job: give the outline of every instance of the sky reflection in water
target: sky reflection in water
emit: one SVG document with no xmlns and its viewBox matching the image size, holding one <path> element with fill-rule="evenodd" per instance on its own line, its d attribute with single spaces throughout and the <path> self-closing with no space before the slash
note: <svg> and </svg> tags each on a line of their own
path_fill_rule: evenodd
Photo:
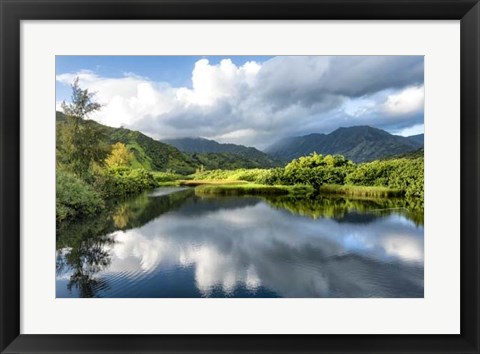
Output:
<svg viewBox="0 0 480 354">
<path fill-rule="evenodd" d="M 382 211 L 370 206 L 345 207 L 345 200 L 333 201 L 333 212 L 325 212 L 332 208 L 330 200 L 325 200 L 326 206 L 296 208 L 299 202 L 288 203 L 251 197 L 198 198 L 190 191 L 171 188 L 156 191 L 140 203 L 133 201 L 125 207 L 136 211 L 120 223 L 113 215 L 114 229 L 106 234 L 85 234 L 86 227 L 79 227 L 83 242 L 77 243 L 62 239 L 69 229 L 58 235 L 57 266 L 57 297 L 95 296 L 108 297 L 423 297 L 423 267 L 424 255 L 423 226 L 399 210 Z"/>
</svg>

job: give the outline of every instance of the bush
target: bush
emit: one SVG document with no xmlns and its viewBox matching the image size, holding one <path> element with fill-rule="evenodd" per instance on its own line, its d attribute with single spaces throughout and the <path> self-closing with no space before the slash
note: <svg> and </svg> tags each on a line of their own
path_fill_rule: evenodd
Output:
<svg viewBox="0 0 480 354">
<path fill-rule="evenodd" d="M 183 179 L 186 179 L 186 176 L 170 172 L 151 172 L 154 178 L 157 182 L 171 182 Z"/>
<path fill-rule="evenodd" d="M 282 168 L 273 168 L 275 169 L 266 170 L 259 178 L 256 182 L 258 183 L 270 185 L 279 185 L 284 184 L 284 169 Z"/>
<path fill-rule="evenodd" d="M 157 183 L 154 178 L 153 174 L 143 169 L 133 169 L 126 167 L 109 167 L 103 173 L 103 175 L 98 177 L 96 182 L 97 187 L 105 198 L 118 197 L 125 196 L 131 194 L 136 193 L 156 187 Z"/>
<path fill-rule="evenodd" d="M 411 205 L 417 207 L 423 207 L 424 189 L 424 157 L 410 159 L 404 158 L 380 161 L 375 161 L 358 165 L 356 169 L 347 174 L 345 178 L 346 184 L 352 185 L 375 186 L 383 186 L 404 191 L 406 197 Z"/>
<path fill-rule="evenodd" d="M 90 186 L 80 179 L 72 174 L 60 171 L 56 173 L 56 221 L 61 222 L 65 220 L 94 214 L 103 209 L 105 205 L 98 193 Z"/>
<path fill-rule="evenodd" d="M 235 170 L 221 170 L 199 171 L 192 176 L 194 180 L 219 180 L 244 181 L 261 183 L 260 181 L 268 175 L 270 170 L 266 169 L 239 169 Z"/>
</svg>

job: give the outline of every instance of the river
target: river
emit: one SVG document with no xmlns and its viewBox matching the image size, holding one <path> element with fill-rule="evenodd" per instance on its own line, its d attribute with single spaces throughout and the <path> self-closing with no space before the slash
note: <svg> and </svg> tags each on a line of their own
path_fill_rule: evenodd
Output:
<svg viewBox="0 0 480 354">
<path fill-rule="evenodd" d="M 56 272 L 56 298 L 74 297 L 167 298 L 228 297 L 358 298 L 369 297 L 424 297 L 424 240 L 423 213 L 407 211 L 399 200 L 353 200 L 337 197 L 295 198 L 286 196 L 258 197 L 198 197 L 192 188 L 159 188 L 159 189 L 113 204 L 108 212 L 89 219 L 59 227 L 57 231 Z"/>
</svg>

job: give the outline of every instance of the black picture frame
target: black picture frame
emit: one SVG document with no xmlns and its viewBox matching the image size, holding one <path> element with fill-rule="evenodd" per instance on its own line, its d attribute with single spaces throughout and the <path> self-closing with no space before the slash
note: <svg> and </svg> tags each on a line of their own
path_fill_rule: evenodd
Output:
<svg viewBox="0 0 480 354">
<path fill-rule="evenodd" d="M 99 1 L 79 0 L 0 0 L 1 22 L 1 52 L 0 187 L 1 196 L 0 225 L 1 229 L 0 242 L 1 257 L 0 272 L 0 314 L 1 318 L 0 349 L 2 353 L 179 353 L 284 353 L 288 352 L 303 353 L 479 353 L 479 244 L 478 240 L 479 220 L 479 126 L 480 6 L 476 0 L 264 0 L 145 0 Z M 384 20 L 445 20 L 452 19 L 461 21 L 461 335 L 26 335 L 20 334 L 20 161 L 21 157 L 20 122 L 20 21 L 25 20 L 88 20 L 206 19 L 215 20 L 261 19 L 268 20 L 318 19 L 331 20 L 339 19 Z"/>
</svg>

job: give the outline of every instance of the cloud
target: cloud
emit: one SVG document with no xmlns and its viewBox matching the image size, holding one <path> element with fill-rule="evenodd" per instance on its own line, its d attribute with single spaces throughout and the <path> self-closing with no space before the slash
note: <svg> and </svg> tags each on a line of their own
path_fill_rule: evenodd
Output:
<svg viewBox="0 0 480 354">
<path fill-rule="evenodd" d="M 373 218 L 370 223 L 344 222 L 328 218 L 311 219 L 307 217 L 297 217 L 284 210 L 272 208 L 255 199 L 243 199 L 233 204 L 221 203 L 214 200 L 201 200 L 202 206 L 197 209 L 181 208 L 172 213 L 165 213 L 139 228 L 111 233 L 115 242 L 105 246 L 111 257 L 111 264 L 105 272 L 117 276 L 136 277 L 137 281 L 143 277 L 153 277 L 153 273 L 180 267 L 193 269 L 196 287 L 204 297 L 210 295 L 214 289 L 220 288 L 228 294 L 238 287 L 244 287 L 252 291 L 262 286 L 286 297 L 315 297 L 332 296 L 339 291 L 347 296 L 389 296 L 404 287 L 406 282 L 421 281 L 424 258 L 423 228 L 418 227 L 406 217 L 395 215 Z M 373 284 L 371 279 L 377 275 L 383 280 Z M 366 288 L 359 288 L 364 283 Z"/>
<path fill-rule="evenodd" d="M 424 86 L 412 86 L 414 87 L 409 87 L 402 91 L 396 94 L 390 95 L 385 103 L 385 110 L 389 113 L 393 115 L 399 115 L 412 113 L 417 112 L 423 110 L 424 104 Z"/>
<path fill-rule="evenodd" d="M 78 75 L 82 87 L 96 92 L 98 101 L 104 105 L 102 110 L 91 117 L 110 126 L 123 126 L 138 130 L 159 139 L 190 136 L 199 136 L 260 147 L 264 147 L 281 137 L 331 131 L 341 126 L 368 124 L 394 132 L 398 132 L 414 125 L 423 124 L 423 56 L 285 56 L 273 58 L 262 63 L 251 61 L 238 66 L 227 58 L 214 65 L 206 59 L 198 60 L 192 70 L 190 87 L 174 87 L 164 82 L 158 82 L 130 73 L 118 78 L 107 78 L 90 71 L 57 74 L 57 81 L 69 85 Z"/>
</svg>

